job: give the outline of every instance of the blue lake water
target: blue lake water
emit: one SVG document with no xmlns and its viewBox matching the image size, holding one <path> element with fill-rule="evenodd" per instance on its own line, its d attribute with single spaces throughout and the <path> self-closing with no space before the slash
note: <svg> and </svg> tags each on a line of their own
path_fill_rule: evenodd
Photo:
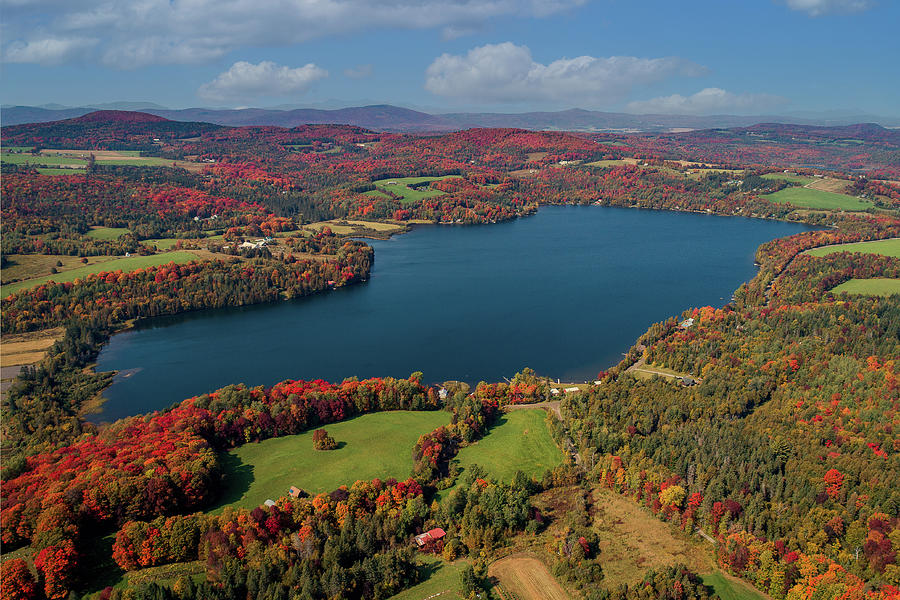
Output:
<svg viewBox="0 0 900 600">
<path fill-rule="evenodd" d="M 105 421 L 163 408 L 180 400 L 238 382 L 269 385 L 285 379 L 324 379 L 338 382 L 346 377 L 403 376 L 422 370 L 428 383 L 456 379 L 470 382 L 503 380 L 528 365 L 540 374 L 571 381 L 593 380 L 598 372 L 612 366 L 650 325 L 691 307 L 726 304 L 737 287 L 755 275 L 754 252 L 762 242 L 810 229 L 800 224 L 698 214 L 599 207 L 542 207 L 536 216 L 500 224 L 468 227 L 426 226 L 387 241 L 375 241 L 375 264 L 369 282 L 289 302 L 197 312 L 148 320 L 132 330 L 114 336 L 98 357 L 97 371 L 122 370 L 107 392 L 103 412 L 93 419 Z"/>
</svg>

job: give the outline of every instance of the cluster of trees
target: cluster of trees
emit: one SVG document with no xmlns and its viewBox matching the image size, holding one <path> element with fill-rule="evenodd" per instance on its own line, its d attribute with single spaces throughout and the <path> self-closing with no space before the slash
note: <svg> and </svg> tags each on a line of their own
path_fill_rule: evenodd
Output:
<svg viewBox="0 0 900 600">
<path fill-rule="evenodd" d="M 276 436 L 298 433 L 316 425 L 338 421 L 363 412 L 404 409 L 435 409 L 438 404 L 436 394 L 413 377 L 409 380 L 378 379 L 331 384 L 321 381 L 286 381 L 271 388 L 234 386 L 187 400 L 165 412 L 118 421 L 98 433 L 89 433 L 51 452 L 29 456 L 14 472 L 4 473 L 0 539 L 8 549 L 30 544 L 33 552 L 44 556 L 39 567 L 48 599 L 62 597 L 51 590 L 70 590 L 84 528 L 193 511 L 208 505 L 220 490 L 221 481 L 217 450 Z M 180 555 L 161 539 L 156 561 Z M 156 540 L 157 534 L 134 524 L 131 529 Z M 177 535 L 188 535 L 181 524 Z M 178 520 L 164 521 L 175 527 Z"/>
<path fill-rule="evenodd" d="M 92 274 L 74 282 L 49 282 L 2 299 L 2 331 L 7 332 L 21 332 L 63 325 L 74 318 L 88 320 L 110 326 L 122 323 L 129 319 L 179 313 L 199 309 L 250 304 L 304 296 L 327 289 L 367 279 L 372 264 L 372 248 L 360 242 L 346 242 L 333 258 L 326 260 L 306 259 L 287 262 L 258 259 L 243 261 L 235 259 L 161 265 L 124 273 L 120 271 Z"/>
<path fill-rule="evenodd" d="M 900 297 L 835 299 L 826 290 L 851 277 L 898 276 L 900 259 L 842 252 L 822 258 L 796 255 L 811 244 L 836 238 L 880 237 L 897 227 L 895 219 L 861 219 L 858 231 L 812 232 L 764 245 L 760 253 L 767 257 L 759 276 L 770 282 L 769 292 L 753 303 L 695 309 L 653 327 L 627 356 L 625 365 L 643 356 L 648 362 L 690 374 L 701 382 L 688 388 L 666 379 L 638 380 L 616 368 L 599 387 L 563 398 L 562 410 L 569 430 L 596 480 L 645 504 L 652 512 L 688 530 L 698 526 L 721 539 L 721 565 L 751 580 L 777 598 L 798 598 L 810 593 L 847 593 L 847 598 L 890 597 L 900 583 L 896 559 L 900 519 L 900 460 L 897 373 Z M 694 319 L 691 327 L 678 326 L 686 318 Z"/>
</svg>

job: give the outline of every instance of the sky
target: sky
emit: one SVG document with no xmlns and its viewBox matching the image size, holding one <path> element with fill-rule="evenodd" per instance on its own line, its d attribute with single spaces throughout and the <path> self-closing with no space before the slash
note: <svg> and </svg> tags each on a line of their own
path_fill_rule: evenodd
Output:
<svg viewBox="0 0 900 600">
<path fill-rule="evenodd" d="M 120 101 L 154 102 L 167 107 L 335 106 L 387 103 L 438 112 L 469 111 L 516 112 L 575 108 L 642 113 L 705 114 L 798 114 L 834 111 L 900 117 L 900 3 L 893 0 L 421 0 L 0 0 L 0 102 L 17 105 L 59 104 L 73 106 Z"/>
</svg>

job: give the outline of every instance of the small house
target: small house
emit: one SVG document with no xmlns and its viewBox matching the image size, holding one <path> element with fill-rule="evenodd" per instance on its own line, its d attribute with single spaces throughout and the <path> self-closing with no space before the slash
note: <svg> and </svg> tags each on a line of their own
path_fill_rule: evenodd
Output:
<svg viewBox="0 0 900 600">
<path fill-rule="evenodd" d="M 271 499 L 266 499 L 263 505 L 270 508 L 275 506 L 276 504 L 276 502 L 275 501 Z"/>
<path fill-rule="evenodd" d="M 301 489 L 295 486 L 291 486 L 288 491 L 288 495 L 292 498 L 300 498 L 302 494 L 303 493 Z"/>
<path fill-rule="evenodd" d="M 442 528 L 435 528 L 414 537 L 416 542 L 419 547 L 425 546 L 427 544 L 438 540 L 444 537 L 446 533 Z"/>
<path fill-rule="evenodd" d="M 551 388 L 550 390 L 550 394 L 555 396 L 560 394 L 560 390 L 557 388 Z"/>
<path fill-rule="evenodd" d="M 568 394 L 569 393 L 579 392 L 581 388 L 577 387 L 573 386 L 574 387 L 568 387 L 564 389 L 564 392 Z"/>
<path fill-rule="evenodd" d="M 693 377 L 689 376 L 681 376 L 676 378 L 682 386 L 689 387 L 697 384 L 698 383 Z"/>
<path fill-rule="evenodd" d="M 679 326 L 683 329 L 687 329 L 694 325 L 694 319 L 692 318 L 688 318 L 681 322 Z"/>
</svg>

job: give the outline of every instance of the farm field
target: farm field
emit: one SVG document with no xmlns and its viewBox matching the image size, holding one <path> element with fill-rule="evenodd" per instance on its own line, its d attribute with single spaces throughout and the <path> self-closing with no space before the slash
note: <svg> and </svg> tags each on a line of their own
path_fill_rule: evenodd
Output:
<svg viewBox="0 0 900 600">
<path fill-rule="evenodd" d="M 437 196 L 444 195 L 444 192 L 426 187 L 419 189 L 410 188 L 409 185 L 418 183 L 436 181 L 445 179 L 460 178 L 457 176 L 449 176 L 445 177 L 417 177 L 391 178 L 372 182 L 377 186 L 378 190 L 383 190 L 388 191 L 400 197 L 403 203 L 408 204 L 416 202 L 426 198 Z"/>
<path fill-rule="evenodd" d="M 44 357 L 46 350 L 63 337 L 65 330 L 61 327 L 47 330 L 15 334 L 5 334 L 0 350 L 1 362 L 4 367 L 32 364 L 38 362 Z"/>
<path fill-rule="evenodd" d="M 343 485 L 352 485 L 356 480 L 385 479 L 390 478 L 405 479 L 411 474 L 413 466 L 412 449 L 420 436 L 450 421 L 450 413 L 442 411 L 391 411 L 364 415 L 345 421 L 328 425 L 324 428 L 340 444 L 336 450 L 318 451 L 313 448 L 312 430 L 300 434 L 246 444 L 225 454 L 226 490 L 216 510 L 229 506 L 251 508 L 260 505 L 267 499 L 275 499 L 286 494 L 289 487 L 295 485 L 312 494 L 332 491 Z"/>
<path fill-rule="evenodd" d="M 883 240 L 842 244 L 838 245 L 825 246 L 808 250 L 804 253 L 812 256 L 819 257 L 826 256 L 833 253 L 844 252 L 874 254 L 878 254 L 891 257 L 900 258 L 900 238 L 892 238 Z"/>
<path fill-rule="evenodd" d="M 13 164 L 22 165 L 28 164 L 46 168 L 38 170 L 42 173 L 50 175 L 73 174 L 73 169 L 82 169 L 86 167 L 89 156 L 93 155 L 97 165 L 126 166 L 167 167 L 175 166 L 195 171 L 201 170 L 207 164 L 156 157 L 142 157 L 138 151 L 71 150 L 66 149 L 44 149 L 37 157 L 26 151 L 22 153 L 5 151 L 0 154 L 0 161 Z M 53 171 L 49 169 L 56 167 Z M 64 169 L 58 167 L 69 167 Z"/>
<path fill-rule="evenodd" d="M 540 477 L 547 469 L 551 469 L 563 463 L 563 455 L 551 437 L 545 420 L 547 412 L 539 409 L 523 409 L 509 412 L 501 415 L 497 422 L 482 439 L 471 445 L 461 449 L 454 461 L 465 471 L 466 467 L 476 464 L 485 469 L 488 475 L 500 481 L 511 482 L 518 469 L 529 476 Z"/>
<path fill-rule="evenodd" d="M 460 593 L 460 573 L 470 561 L 463 559 L 459 559 L 451 563 L 429 555 L 421 555 L 419 568 L 422 582 L 394 596 L 389 600 L 421 600 L 437 596 L 442 600 L 462 600 Z"/>
<path fill-rule="evenodd" d="M 788 203 L 799 207 L 854 211 L 864 210 L 873 206 L 870 202 L 842 194 L 801 187 L 790 187 L 774 193 L 761 196 L 763 198 L 776 203 Z"/>
<path fill-rule="evenodd" d="M 502 598 L 513 598 L 517 600 L 570 600 L 569 596 L 552 575 L 545 564 L 536 557 L 526 554 L 516 554 L 504 558 L 491 564 L 488 569 L 489 579 L 496 581 L 494 588 Z"/>
<path fill-rule="evenodd" d="M 769 173 L 762 175 L 762 178 L 772 180 L 783 180 L 801 184 L 802 185 L 808 184 L 816 180 L 817 178 L 811 176 L 795 175 L 791 175 L 779 173 Z"/>
<path fill-rule="evenodd" d="M 17 254 L 11 254 L 6 256 L 8 264 L 0 271 L 3 285 L 19 281 L 52 274 L 50 269 L 55 268 L 61 273 L 65 271 L 86 266 L 81 261 L 81 257 L 65 255 Z M 90 256 L 86 265 L 92 265 L 112 260 L 116 257 L 104 256 Z M 63 263 L 59 267 L 57 263 Z"/>
<path fill-rule="evenodd" d="M 130 230 L 126 228 L 106 227 L 93 227 L 85 234 L 89 237 L 102 240 L 112 240 L 117 239 L 123 235 L 130 233 Z"/>
<path fill-rule="evenodd" d="M 864 295 L 881 296 L 885 297 L 896 294 L 900 294 L 900 279 L 876 278 L 869 279 L 852 279 L 837 286 L 830 291 L 835 294 L 844 293 L 856 295 Z"/>
<path fill-rule="evenodd" d="M 2 292 L 5 297 L 50 281 L 59 282 L 73 281 L 91 274 L 121 270 L 126 272 L 148 267 L 166 264 L 170 262 L 185 263 L 199 259 L 192 253 L 179 251 L 147 256 L 122 257 L 83 266 L 59 273 L 25 280 L 3 286 Z"/>
</svg>

